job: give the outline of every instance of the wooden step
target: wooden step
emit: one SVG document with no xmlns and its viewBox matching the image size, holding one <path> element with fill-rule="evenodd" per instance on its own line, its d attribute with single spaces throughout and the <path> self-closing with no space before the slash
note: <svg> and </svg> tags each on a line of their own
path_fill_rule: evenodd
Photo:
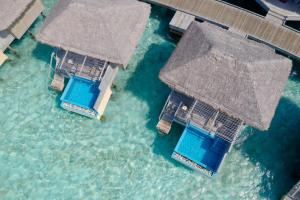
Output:
<svg viewBox="0 0 300 200">
<path fill-rule="evenodd" d="M 51 88 L 58 91 L 62 92 L 64 88 L 64 77 L 56 73 L 55 73 L 54 77 L 51 83 Z"/>
<path fill-rule="evenodd" d="M 170 133 L 172 123 L 168 121 L 161 119 L 158 123 L 156 127 L 160 132 L 165 134 L 169 134 L 169 131 Z"/>
<path fill-rule="evenodd" d="M 265 19 L 278 24 L 281 25 L 285 19 L 285 16 L 282 15 L 272 11 L 269 11 L 266 17 L 265 18 Z"/>
</svg>

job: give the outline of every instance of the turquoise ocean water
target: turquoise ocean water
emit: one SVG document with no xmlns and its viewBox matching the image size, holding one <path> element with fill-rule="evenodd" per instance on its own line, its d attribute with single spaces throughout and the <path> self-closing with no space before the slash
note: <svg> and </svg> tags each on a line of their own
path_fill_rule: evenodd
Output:
<svg viewBox="0 0 300 200">
<path fill-rule="evenodd" d="M 147 28 L 128 69 L 119 73 L 115 84 L 114 93 L 106 111 L 105 120 L 101 122 L 70 113 L 59 107 L 60 94 L 48 89 L 48 64 L 52 48 L 38 44 L 27 35 L 12 45 L 20 53 L 20 59 L 8 52 L 12 60 L 0 68 L 0 199 L 159 199 L 278 199 L 291 188 L 296 181 L 295 175 L 300 165 L 300 80 L 296 66 L 287 84 L 269 132 L 262 132 L 249 127 L 244 130 L 218 175 L 211 180 L 173 161 L 170 157 L 183 129 L 179 126 L 174 126 L 170 135 L 162 137 L 157 134 L 155 127 L 160 111 L 169 92 L 168 88 L 158 80 L 158 74 L 175 47 L 175 42 L 168 35 L 168 25 L 171 15 L 166 10 L 154 7 Z M 43 22 L 40 18 L 29 31 L 35 33 Z M 44 0 L 48 12 L 56 0 Z"/>
</svg>

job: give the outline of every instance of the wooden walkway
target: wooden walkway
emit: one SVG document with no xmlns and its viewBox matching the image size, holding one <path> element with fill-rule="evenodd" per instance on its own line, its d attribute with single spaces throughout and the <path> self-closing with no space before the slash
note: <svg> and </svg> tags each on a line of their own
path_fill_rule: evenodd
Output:
<svg viewBox="0 0 300 200">
<path fill-rule="evenodd" d="M 295 200 L 300 199 L 300 180 L 288 193 L 288 194 L 283 197 L 282 200 Z"/>
<path fill-rule="evenodd" d="M 143 1 L 167 7 L 173 10 L 177 10 L 191 14 L 201 19 L 225 26 L 231 29 L 244 35 L 250 36 L 266 43 L 277 49 L 281 50 L 294 56 L 300 59 L 300 34 L 297 32 L 273 21 L 263 17 L 237 7 L 219 1 L 213 0 L 143 0 Z"/>
</svg>

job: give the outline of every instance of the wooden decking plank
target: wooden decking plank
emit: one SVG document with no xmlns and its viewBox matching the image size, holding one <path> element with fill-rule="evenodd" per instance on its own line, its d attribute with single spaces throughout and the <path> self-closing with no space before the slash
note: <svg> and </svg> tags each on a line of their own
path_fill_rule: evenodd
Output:
<svg viewBox="0 0 300 200">
<path fill-rule="evenodd" d="M 296 51 L 293 51 L 292 46 L 293 48 L 293 44 L 295 40 L 294 34 L 290 31 L 287 31 L 286 36 L 287 36 L 285 42 L 286 42 L 285 45 L 285 50 L 286 48 L 288 52 L 291 53 L 296 53 Z"/>
<path fill-rule="evenodd" d="M 300 48 L 300 37 L 294 37 L 293 40 L 291 47 L 290 47 L 292 52 L 298 52 L 298 51 Z M 299 53 L 298 54 L 299 56 Z"/>
<path fill-rule="evenodd" d="M 239 31 L 241 30 L 241 28 L 245 22 L 246 16 L 247 15 L 245 15 L 241 12 L 237 13 L 237 17 L 236 15 L 237 20 L 235 20 L 235 22 L 233 24 L 233 28 Z"/>
</svg>

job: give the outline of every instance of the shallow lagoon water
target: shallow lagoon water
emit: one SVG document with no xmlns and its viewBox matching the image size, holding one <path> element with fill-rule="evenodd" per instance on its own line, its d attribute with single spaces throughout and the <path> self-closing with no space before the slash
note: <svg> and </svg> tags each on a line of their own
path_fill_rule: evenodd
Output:
<svg viewBox="0 0 300 200">
<path fill-rule="evenodd" d="M 158 74 L 175 47 L 175 42 L 168 35 L 168 24 L 171 14 L 165 10 L 155 7 L 152 12 L 147 28 L 128 69 L 119 73 L 113 90 L 114 94 L 107 108 L 104 121 L 93 120 L 65 111 L 59 107 L 60 94 L 48 89 L 48 64 L 52 48 L 47 46 L 38 44 L 27 35 L 12 45 L 20 54 L 20 59 L 8 52 L 12 60 L 0 68 L 0 199 L 7 199 L 278 199 L 291 188 L 297 180 L 294 175 L 300 163 L 299 155 L 300 145 L 300 80 L 296 66 L 286 86 L 285 93 L 280 103 L 269 131 L 262 132 L 249 127 L 244 130 L 218 175 L 211 180 L 173 161 L 170 157 L 183 129 L 179 126 L 174 126 L 170 135 L 162 137 L 158 135 L 155 128 L 159 113 L 169 92 L 168 88 L 158 80 Z M 33 26 L 30 31 L 35 33 L 42 24 L 41 18 Z M 48 10 L 54 4 L 55 0 L 43 0 Z"/>
</svg>

